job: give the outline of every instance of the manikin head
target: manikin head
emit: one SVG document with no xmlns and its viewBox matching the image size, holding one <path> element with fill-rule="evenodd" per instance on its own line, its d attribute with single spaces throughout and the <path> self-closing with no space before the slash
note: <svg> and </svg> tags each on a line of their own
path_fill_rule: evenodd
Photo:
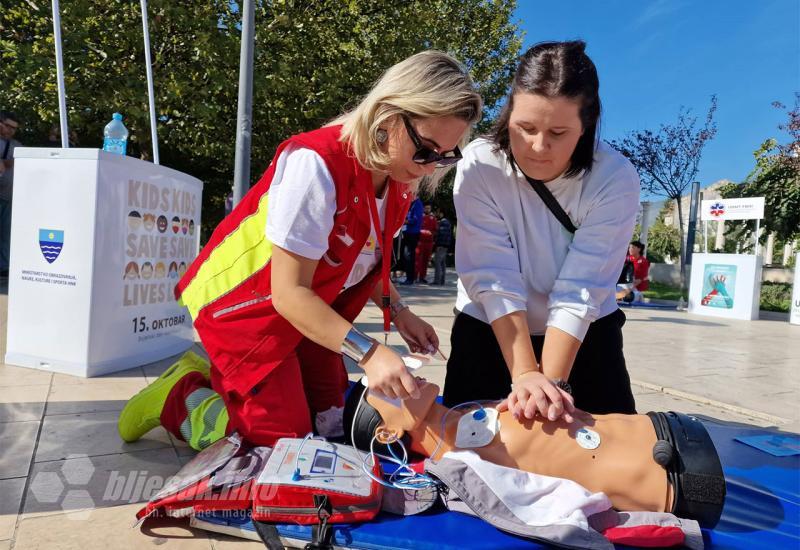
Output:
<svg viewBox="0 0 800 550">
<path fill-rule="evenodd" d="M 392 401 L 369 393 L 366 387 L 360 383 L 355 385 L 348 396 L 344 409 L 343 420 L 346 440 L 361 450 L 369 451 L 372 438 L 377 436 L 374 448 L 375 452 L 386 453 L 386 444 L 395 438 L 403 441 L 406 446 L 413 445 L 412 433 L 421 428 L 439 393 L 439 387 L 418 378 L 420 393 L 419 399 L 396 400 Z"/>
</svg>

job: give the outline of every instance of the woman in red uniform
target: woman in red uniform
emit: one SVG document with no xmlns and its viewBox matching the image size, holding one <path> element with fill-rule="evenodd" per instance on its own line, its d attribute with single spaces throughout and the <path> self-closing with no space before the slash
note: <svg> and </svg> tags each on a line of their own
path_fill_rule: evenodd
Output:
<svg viewBox="0 0 800 550">
<path fill-rule="evenodd" d="M 158 424 L 199 450 L 234 430 L 255 445 L 272 445 L 277 438 L 302 436 L 312 430 L 312 418 L 321 430 L 329 429 L 342 405 L 347 379 L 341 353 L 353 358 L 367 373 L 370 387 L 393 399 L 419 395 L 418 386 L 397 353 L 353 328 L 352 322 L 370 298 L 384 309 L 386 331 L 391 320 L 413 351 L 432 351 L 439 346 L 434 329 L 410 311 L 390 282 L 390 245 L 423 178 L 435 182 L 446 167 L 456 163 L 471 125 L 480 117 L 482 103 L 467 72 L 447 54 L 427 50 L 390 67 L 357 107 L 321 129 L 291 137 L 279 147 L 266 173 L 218 228 L 176 287 L 176 296 L 189 309 L 212 366 L 190 353 L 128 402 L 117 423 L 123 440 L 134 441 Z"/>
</svg>

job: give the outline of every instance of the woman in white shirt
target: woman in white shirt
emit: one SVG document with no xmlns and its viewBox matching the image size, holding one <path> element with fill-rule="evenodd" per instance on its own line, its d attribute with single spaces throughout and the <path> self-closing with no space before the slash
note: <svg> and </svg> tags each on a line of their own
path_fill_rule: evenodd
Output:
<svg viewBox="0 0 800 550">
<path fill-rule="evenodd" d="M 584 41 L 539 43 L 525 53 L 516 72 L 510 96 L 491 134 L 468 145 L 458 169 L 453 193 L 460 227 L 456 247 L 456 267 L 459 277 L 457 316 L 452 333 L 452 349 L 443 396 L 447 406 L 470 400 L 508 398 L 506 404 L 518 418 L 531 418 L 538 413 L 553 420 L 563 415 L 569 420 L 575 407 L 595 413 L 636 413 L 622 349 L 623 313 L 617 308 L 614 291 L 635 221 L 639 197 L 639 179 L 632 165 L 620 154 L 597 139 L 600 115 L 599 84 L 595 66 L 586 54 Z"/>
</svg>

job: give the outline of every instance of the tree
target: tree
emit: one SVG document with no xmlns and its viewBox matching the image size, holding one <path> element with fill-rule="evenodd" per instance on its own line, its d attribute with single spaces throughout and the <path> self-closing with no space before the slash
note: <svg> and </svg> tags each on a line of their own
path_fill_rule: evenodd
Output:
<svg viewBox="0 0 800 550">
<path fill-rule="evenodd" d="M 685 287 L 685 255 L 684 214 L 681 199 L 696 178 L 704 146 L 716 133 L 716 125 L 713 119 L 717 106 L 716 96 L 712 96 L 703 127 L 697 127 L 697 117 L 691 115 L 691 110 L 683 107 L 679 109 L 677 121 L 673 124 L 661 124 L 658 131 L 645 130 L 630 132 L 621 140 L 610 143 L 630 160 L 638 172 L 645 191 L 652 194 L 662 196 L 675 201 L 678 218 L 678 229 L 680 237 L 679 250 L 681 287 Z"/>
<path fill-rule="evenodd" d="M 663 207 L 654 223 L 648 230 L 647 247 L 646 255 L 651 262 L 656 263 L 662 263 L 668 258 L 678 257 L 681 250 L 680 243 L 681 237 L 677 228 L 670 224 L 665 224 L 665 217 L 670 211 L 669 203 Z"/>
<path fill-rule="evenodd" d="M 270 161 L 277 145 L 291 134 L 316 128 L 357 102 L 386 68 L 415 52 L 434 47 L 449 52 L 468 67 L 486 103 L 486 113 L 493 112 L 504 95 L 512 75 L 521 42 L 517 26 L 512 20 L 515 0 L 415 0 L 404 2 L 385 0 L 256 0 L 256 45 L 254 65 L 252 167 L 252 181 L 257 180 Z M 206 235 L 222 216 L 233 173 L 241 12 L 235 1 L 190 2 L 150 1 L 149 10 L 161 163 L 204 180 L 204 226 Z M 81 146 L 100 146 L 103 128 L 115 110 L 123 113 L 130 133 L 129 154 L 148 157 L 150 149 L 142 29 L 138 4 L 124 0 L 72 0 L 61 3 L 62 28 L 69 125 L 78 132 Z M 30 146 L 43 142 L 51 126 L 59 121 L 50 4 L 43 0 L 24 0 L 0 11 L 0 105 L 21 115 L 25 126 L 19 137 Z"/>
<path fill-rule="evenodd" d="M 788 122 L 778 126 L 790 135 L 790 142 L 781 145 L 775 138 L 766 139 L 754 153 L 756 166 L 742 184 L 730 184 L 719 190 L 724 198 L 765 196 L 765 216 L 763 223 L 765 231 L 762 241 L 770 233 L 774 233 L 777 241 L 790 242 L 800 237 L 800 93 L 795 93 L 795 106 L 787 112 Z M 755 222 L 731 224 L 727 232 L 730 237 L 738 242 L 752 241 L 752 235 L 755 230 Z M 785 109 L 783 105 L 777 102 L 773 104 L 778 108 Z"/>
</svg>

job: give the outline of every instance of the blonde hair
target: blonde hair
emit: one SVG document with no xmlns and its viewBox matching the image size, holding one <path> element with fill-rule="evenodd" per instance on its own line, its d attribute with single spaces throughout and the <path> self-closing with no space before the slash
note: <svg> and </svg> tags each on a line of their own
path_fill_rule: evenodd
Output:
<svg viewBox="0 0 800 550">
<path fill-rule="evenodd" d="M 349 144 L 353 154 L 361 165 L 369 170 L 384 171 L 391 163 L 389 156 L 381 150 L 377 137 L 378 130 L 390 118 L 404 114 L 414 117 L 426 118 L 454 116 L 473 124 L 481 118 L 482 101 L 467 71 L 452 57 L 440 51 L 430 50 L 415 54 L 389 68 L 356 107 L 333 120 L 329 125 L 343 125 L 340 140 Z M 422 185 L 432 191 L 449 167 L 437 169 Z M 470 136 L 465 136 L 460 145 L 465 146 Z"/>
</svg>

